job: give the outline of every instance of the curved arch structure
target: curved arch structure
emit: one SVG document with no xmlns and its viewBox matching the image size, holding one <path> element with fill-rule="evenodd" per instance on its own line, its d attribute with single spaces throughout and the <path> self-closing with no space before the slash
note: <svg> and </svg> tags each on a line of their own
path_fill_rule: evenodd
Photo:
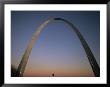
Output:
<svg viewBox="0 0 110 87">
<path fill-rule="evenodd" d="M 91 66 L 95 76 L 98 77 L 100 76 L 100 69 L 96 61 L 94 56 L 89 47 L 87 43 L 81 34 L 78 30 L 73 24 L 66 20 L 61 18 L 52 18 L 47 20 L 42 24 L 40 26 L 33 35 L 32 39 L 31 40 L 28 45 L 27 49 L 25 51 L 21 61 L 18 67 L 17 72 L 17 76 L 23 76 L 24 71 L 29 58 L 29 56 L 34 45 L 34 44 L 38 37 L 40 33 L 46 26 L 47 25 L 49 25 L 47 24 L 53 21 L 56 20 L 62 21 L 68 24 L 71 28 L 77 35 L 80 40 L 80 41 L 82 44 L 86 53 L 86 54 Z"/>
</svg>

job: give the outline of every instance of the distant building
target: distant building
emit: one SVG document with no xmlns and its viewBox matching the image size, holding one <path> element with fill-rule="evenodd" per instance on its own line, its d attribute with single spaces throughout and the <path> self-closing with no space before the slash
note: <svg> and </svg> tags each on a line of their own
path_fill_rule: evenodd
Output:
<svg viewBox="0 0 110 87">
<path fill-rule="evenodd" d="M 54 78 L 54 73 L 52 75 Z"/>
</svg>

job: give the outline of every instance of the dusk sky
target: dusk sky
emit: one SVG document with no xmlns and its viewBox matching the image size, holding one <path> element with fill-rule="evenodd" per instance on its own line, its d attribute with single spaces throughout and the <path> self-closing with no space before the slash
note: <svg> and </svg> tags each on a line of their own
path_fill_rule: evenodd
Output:
<svg viewBox="0 0 110 87">
<path fill-rule="evenodd" d="M 67 24 L 61 21 L 56 20 L 48 24 L 40 34 L 38 39 L 37 39 L 35 44 L 31 52 L 24 74 L 24 76 L 52 76 L 52 73 L 59 77 L 60 76 L 65 76 L 63 77 L 72 76 L 70 77 L 79 76 L 94 76 L 94 75 L 87 57 L 84 49 L 82 45 L 75 32 L 73 32 L 69 29 L 72 28 Z M 27 46 L 33 35 L 33 34 L 41 24 L 49 18 L 58 17 L 65 19 L 69 21 L 76 26 L 81 33 L 88 44 L 95 57 L 98 64 L 99 66 L 100 64 L 100 12 L 98 11 L 12 11 L 11 14 L 11 64 L 17 68 L 21 60 Z"/>
</svg>

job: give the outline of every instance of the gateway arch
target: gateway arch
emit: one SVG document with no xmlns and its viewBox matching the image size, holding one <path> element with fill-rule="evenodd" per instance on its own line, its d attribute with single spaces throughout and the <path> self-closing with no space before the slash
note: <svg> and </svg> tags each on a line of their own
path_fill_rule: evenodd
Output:
<svg viewBox="0 0 110 87">
<path fill-rule="evenodd" d="M 33 35 L 32 38 L 27 47 L 22 58 L 17 70 L 17 76 L 23 76 L 24 71 L 29 58 L 29 56 L 34 45 L 34 44 L 38 37 L 40 33 L 46 26 L 47 25 L 51 22 L 56 20 L 65 22 L 66 23 L 71 27 L 72 31 L 74 31 L 77 35 L 85 51 L 90 64 L 92 69 L 95 76 L 98 77 L 100 76 L 100 69 L 94 56 L 92 52 L 87 43 L 81 34 L 78 30 L 72 23 L 67 20 L 60 18 L 51 18 L 45 21 L 45 22 L 40 25 Z"/>
</svg>

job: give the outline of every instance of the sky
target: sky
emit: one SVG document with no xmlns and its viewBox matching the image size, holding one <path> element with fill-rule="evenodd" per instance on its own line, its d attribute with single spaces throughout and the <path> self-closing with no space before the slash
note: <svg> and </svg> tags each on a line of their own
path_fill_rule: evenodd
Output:
<svg viewBox="0 0 110 87">
<path fill-rule="evenodd" d="M 94 75 L 87 57 L 84 49 L 82 45 L 75 32 L 73 32 L 69 29 L 72 28 L 62 21 L 60 21 L 56 20 L 48 24 L 40 34 L 38 39 L 36 41 L 29 57 L 29 59 L 25 69 L 24 75 L 22 76 L 31 77 L 48 77 L 52 76 L 53 72 L 56 77 L 84 77 L 88 76 L 90 77 L 94 76 Z M 21 60 L 26 48 L 34 33 L 41 24 L 48 19 L 57 17 L 65 19 L 74 24 L 83 36 L 86 41 L 88 44 L 95 57 L 98 64 L 99 66 L 100 64 L 100 12 L 98 11 L 12 11 L 11 14 L 11 64 L 15 67 L 17 68 Z"/>
</svg>

